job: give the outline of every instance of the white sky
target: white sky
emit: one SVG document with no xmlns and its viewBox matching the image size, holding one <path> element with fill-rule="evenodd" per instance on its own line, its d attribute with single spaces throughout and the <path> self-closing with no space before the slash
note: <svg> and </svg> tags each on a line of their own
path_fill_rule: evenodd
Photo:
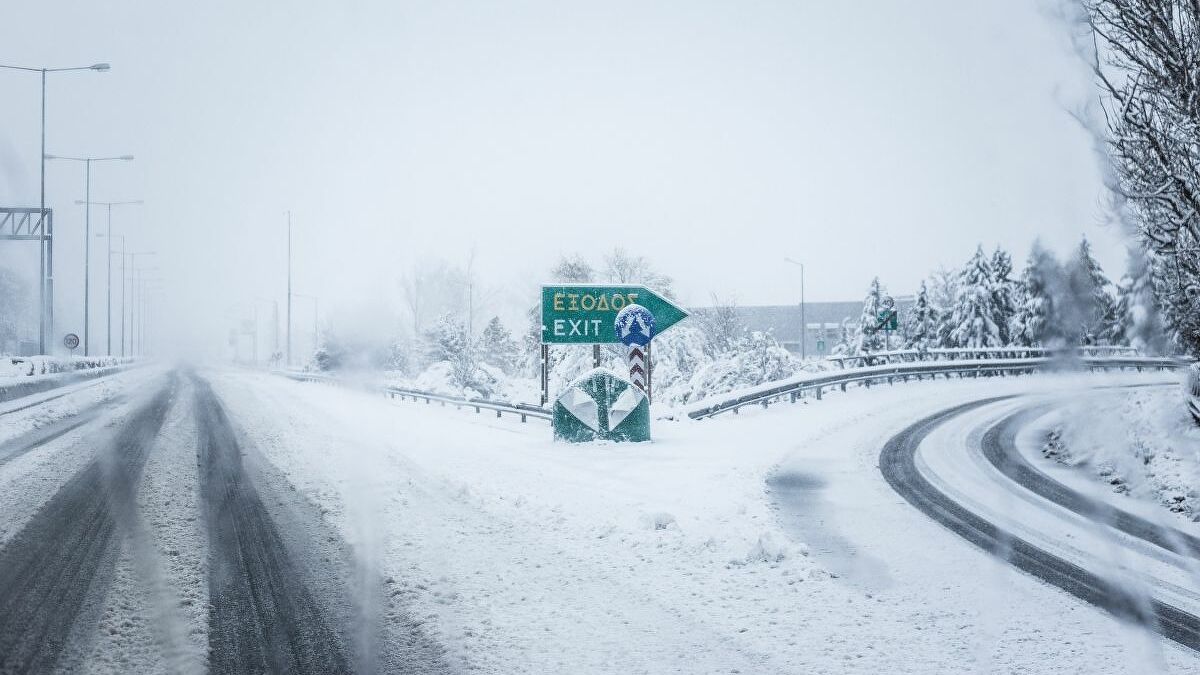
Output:
<svg viewBox="0 0 1200 675">
<path fill-rule="evenodd" d="M 5 2 L 0 5 L 0 64 L 67 66 L 108 61 L 113 71 L 50 76 L 47 150 L 57 154 L 136 154 L 137 161 L 96 167 L 91 195 L 98 200 L 146 199 L 114 219 L 136 248 L 157 249 L 172 333 L 181 343 L 223 341 L 233 302 L 284 297 L 284 210 L 295 213 L 296 290 L 322 296 L 325 307 L 399 305 L 398 275 L 417 258 L 437 255 L 464 264 L 472 247 L 500 312 L 535 303 L 534 287 L 559 253 L 603 250 L 619 244 L 650 257 L 677 280 L 683 302 L 703 305 L 712 290 L 750 304 L 796 302 L 797 270 L 781 261 L 785 255 L 806 261 L 811 300 L 857 299 L 875 273 L 897 294 L 909 293 L 933 267 L 964 262 L 978 242 L 1005 245 L 1022 261 L 1035 235 L 1062 252 L 1087 232 L 1110 274 L 1123 267 L 1116 234 L 1103 225 L 1103 193 L 1088 137 L 1066 112 L 1092 94 L 1064 32 L 1038 0 L 928 0 L 857 2 L 282 2 Z M 0 69 L 0 203 L 37 205 L 38 77 Z M 83 166 L 50 162 L 46 186 L 58 223 L 59 332 L 78 326 L 82 226 Z"/>
</svg>

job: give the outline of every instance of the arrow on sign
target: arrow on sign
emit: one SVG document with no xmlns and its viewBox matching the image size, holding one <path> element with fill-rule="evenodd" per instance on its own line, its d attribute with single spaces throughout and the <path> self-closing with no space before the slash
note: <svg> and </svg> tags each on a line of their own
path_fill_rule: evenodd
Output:
<svg viewBox="0 0 1200 675">
<path fill-rule="evenodd" d="M 607 344 L 621 342 L 613 324 L 617 313 L 629 304 L 638 304 L 646 308 L 653 314 L 656 334 L 661 333 L 688 316 L 688 312 L 651 290 L 639 285 L 621 285 L 564 284 L 542 286 L 542 342 L 549 344 Z"/>
</svg>

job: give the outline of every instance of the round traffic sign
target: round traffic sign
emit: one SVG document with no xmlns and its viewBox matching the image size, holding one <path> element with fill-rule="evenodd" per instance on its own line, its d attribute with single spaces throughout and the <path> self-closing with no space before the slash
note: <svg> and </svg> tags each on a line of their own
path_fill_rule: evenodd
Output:
<svg viewBox="0 0 1200 675">
<path fill-rule="evenodd" d="M 615 331 L 619 340 L 627 346 L 646 346 L 654 336 L 655 322 L 654 315 L 646 308 L 637 304 L 628 304 L 617 315 L 614 322 Z"/>
<path fill-rule="evenodd" d="M 881 298 L 880 303 L 881 307 L 887 310 L 892 310 L 895 306 L 895 301 L 893 297 L 889 295 L 886 295 Z"/>
<path fill-rule="evenodd" d="M 80 343 L 80 338 L 75 333 L 69 333 L 64 336 L 63 343 L 65 347 L 71 350 L 77 349 Z"/>
</svg>

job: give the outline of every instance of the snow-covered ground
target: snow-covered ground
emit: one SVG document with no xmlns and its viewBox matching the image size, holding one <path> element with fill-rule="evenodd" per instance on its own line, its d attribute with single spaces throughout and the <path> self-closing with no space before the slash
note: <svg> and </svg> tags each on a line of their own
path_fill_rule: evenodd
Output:
<svg viewBox="0 0 1200 675">
<path fill-rule="evenodd" d="M 422 404 L 395 403 L 364 393 L 300 383 L 261 373 L 207 372 L 245 438 L 318 508 L 387 583 L 393 596 L 409 600 L 460 667 L 488 672 L 1137 672 L 1148 662 L 1183 673 L 1200 668 L 1197 658 L 1003 565 L 924 517 L 889 489 L 875 466 L 885 440 L 912 421 L 962 401 L 1001 394 L 1063 390 L 1070 395 L 1102 378 L 1038 377 L 915 383 L 861 390 L 716 420 L 658 422 L 653 444 L 572 446 L 552 443 L 548 426 Z M 1126 375 L 1113 381 L 1151 381 L 1157 376 Z"/>
<path fill-rule="evenodd" d="M 1200 430 L 1187 411 L 1181 386 L 1123 390 L 1089 398 L 1075 404 L 1044 424 L 1043 455 L 1061 463 L 1078 468 L 1115 493 L 1126 495 L 1131 501 L 1150 501 L 1184 521 L 1200 522 Z"/>
</svg>

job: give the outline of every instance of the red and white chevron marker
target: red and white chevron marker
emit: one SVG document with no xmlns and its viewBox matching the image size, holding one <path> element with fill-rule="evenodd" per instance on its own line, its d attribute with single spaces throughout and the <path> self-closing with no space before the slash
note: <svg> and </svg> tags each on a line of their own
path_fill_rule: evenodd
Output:
<svg viewBox="0 0 1200 675">
<path fill-rule="evenodd" d="M 644 393 L 646 390 L 646 381 L 647 377 L 646 368 L 646 355 L 643 347 L 636 345 L 632 345 L 628 347 L 627 357 L 630 373 L 630 379 L 634 385 L 638 387 Z"/>
</svg>

